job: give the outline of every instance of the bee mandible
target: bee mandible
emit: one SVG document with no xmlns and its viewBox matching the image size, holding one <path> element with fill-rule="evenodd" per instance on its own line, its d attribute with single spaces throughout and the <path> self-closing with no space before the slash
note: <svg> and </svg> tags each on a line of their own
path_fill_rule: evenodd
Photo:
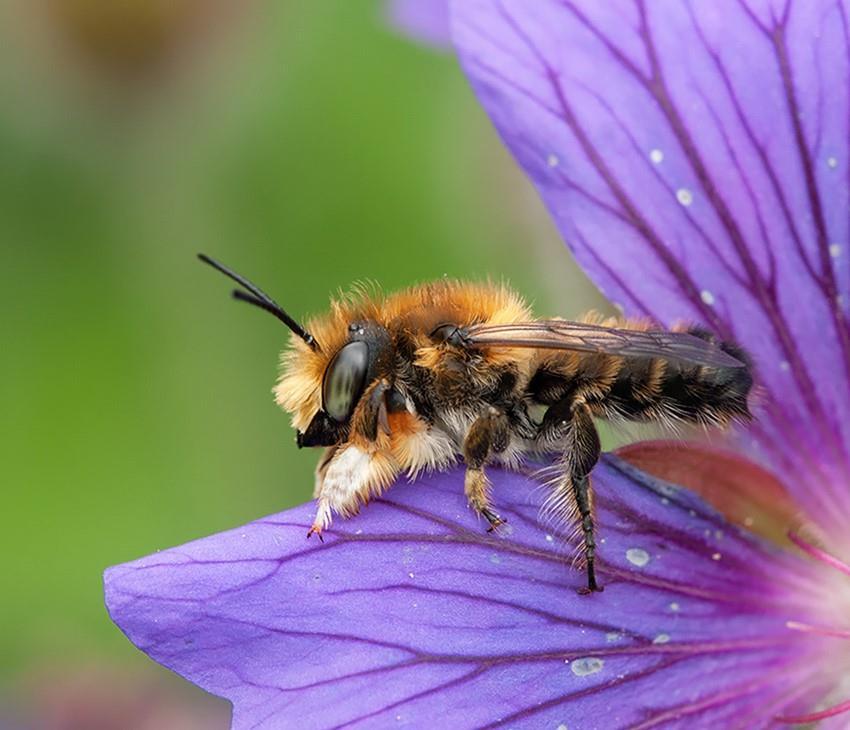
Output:
<svg viewBox="0 0 850 730">
<path fill-rule="evenodd" d="M 720 340 L 702 327 L 683 325 L 668 331 L 643 321 L 535 319 L 523 300 L 506 286 L 445 280 L 415 286 L 386 296 L 360 291 L 332 303 L 330 312 L 301 326 L 261 289 L 215 260 L 200 253 L 199 258 L 239 284 L 233 296 L 273 314 L 291 330 L 289 349 L 284 353 L 282 374 L 274 390 L 276 402 L 292 416 L 298 447 L 325 447 L 316 471 L 317 514 L 308 536 L 327 530 L 335 514 L 347 518 L 385 490 L 402 472 L 413 476 L 424 470 L 444 470 L 462 457 L 465 464 L 464 492 L 469 504 L 494 530 L 504 523 L 493 503 L 485 467 L 496 462 L 513 468 L 528 458 L 554 458 L 548 508 L 563 525 L 580 524 L 588 592 L 602 590 L 596 578 L 596 551 L 590 475 L 602 452 L 594 419 L 724 427 L 750 418 L 747 399 L 754 382 L 749 357 L 737 344 Z"/>
</svg>

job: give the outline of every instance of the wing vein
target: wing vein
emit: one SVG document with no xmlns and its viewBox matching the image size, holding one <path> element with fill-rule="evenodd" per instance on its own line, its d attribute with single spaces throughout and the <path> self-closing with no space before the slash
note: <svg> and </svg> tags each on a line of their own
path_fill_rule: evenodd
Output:
<svg viewBox="0 0 850 730">
<path fill-rule="evenodd" d="M 473 325 L 467 328 L 465 338 L 468 346 L 475 348 L 488 347 L 511 347 L 561 350 L 604 354 L 613 356 L 643 358 L 657 358 L 717 368 L 735 368 L 746 367 L 743 363 L 722 349 L 717 343 L 705 340 L 686 332 L 675 332 L 659 330 L 630 330 L 564 320 L 538 320 L 540 321 L 492 325 L 484 324 Z"/>
</svg>

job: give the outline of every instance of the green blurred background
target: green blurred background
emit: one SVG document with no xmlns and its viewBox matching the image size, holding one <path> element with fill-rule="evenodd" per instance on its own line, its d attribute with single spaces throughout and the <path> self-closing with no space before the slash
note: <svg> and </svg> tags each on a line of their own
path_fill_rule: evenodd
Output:
<svg viewBox="0 0 850 730">
<path fill-rule="evenodd" d="M 297 316 L 322 310 L 333 291 L 367 277 L 390 289 L 445 275 L 509 280 L 543 311 L 569 316 L 600 302 L 576 269 L 528 184 L 502 148 L 451 55 L 417 45 L 389 28 L 378 0 L 337 0 L 237 3 L 194 0 L 13 0 L 0 10 L 0 259 L 3 528 L 0 618 L 0 716 L 36 727 L 101 727 L 226 727 L 226 708 L 158 668 L 130 645 L 106 617 L 100 593 L 103 568 L 279 511 L 310 498 L 315 453 L 296 450 L 287 417 L 274 406 L 270 392 L 286 332 L 274 319 L 230 300 L 228 282 L 194 260 L 199 249 L 218 257 L 260 284 Z"/>
</svg>

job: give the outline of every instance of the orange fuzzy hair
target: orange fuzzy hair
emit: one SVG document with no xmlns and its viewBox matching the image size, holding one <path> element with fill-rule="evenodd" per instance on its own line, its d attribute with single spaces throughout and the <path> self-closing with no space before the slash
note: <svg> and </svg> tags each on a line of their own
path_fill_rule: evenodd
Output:
<svg viewBox="0 0 850 730">
<path fill-rule="evenodd" d="M 361 286 L 331 302 L 330 313 L 307 321 L 307 329 L 314 337 L 320 348 L 314 351 L 294 334 L 290 338 L 290 347 L 281 355 L 282 375 L 273 390 L 277 404 L 292 415 L 292 426 L 299 430 L 305 430 L 321 407 L 321 393 L 323 376 L 334 355 L 348 341 L 348 325 L 354 322 L 374 322 L 386 328 L 390 333 L 407 332 L 418 347 L 416 359 L 428 362 L 430 342 L 428 335 L 439 324 L 452 323 L 461 326 L 476 323 L 501 324 L 528 321 L 531 317 L 530 309 L 520 296 L 505 286 L 488 283 L 470 283 L 446 279 L 409 288 L 386 296 Z M 505 357 L 509 353 L 503 349 L 500 356 Z"/>
</svg>

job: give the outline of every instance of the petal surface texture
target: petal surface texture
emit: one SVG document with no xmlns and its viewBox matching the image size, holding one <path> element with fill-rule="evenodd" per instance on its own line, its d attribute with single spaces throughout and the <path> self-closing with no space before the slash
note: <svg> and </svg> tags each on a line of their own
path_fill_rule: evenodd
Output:
<svg viewBox="0 0 850 730">
<path fill-rule="evenodd" d="M 753 354 L 764 399 L 746 446 L 783 475 L 798 504 L 831 535 L 843 535 L 850 508 L 847 449 L 850 444 L 850 372 L 848 204 L 850 89 L 848 2 L 835 0 L 724 0 L 655 3 L 638 0 L 539 0 L 465 0 L 452 4 L 453 34 L 458 53 L 477 94 L 509 148 L 535 183 L 569 246 L 606 295 L 631 315 L 647 315 L 667 325 L 679 319 L 703 323 L 723 337 L 739 341 Z"/>
<path fill-rule="evenodd" d="M 336 524 L 322 543 L 304 538 L 314 507 L 305 506 L 106 571 L 106 604 L 114 621 L 146 654 L 202 687 L 234 702 L 234 728 L 427 727 L 552 727 L 612 728 L 682 723 L 690 727 L 724 727 L 733 719 L 750 728 L 768 726 L 773 715 L 806 711 L 818 695 L 819 639 L 787 628 L 787 621 L 810 621 L 804 601 L 799 601 L 801 562 L 738 530 L 689 492 L 648 477 L 616 457 L 608 455 L 598 469 L 596 481 L 603 593 L 578 595 L 585 575 L 570 566 L 570 550 L 538 526 L 541 488 L 527 476 L 494 470 L 495 499 L 510 528 L 509 534 L 489 535 L 464 503 L 460 470 L 398 485 L 356 517 Z"/>
<path fill-rule="evenodd" d="M 642 441 L 619 448 L 616 453 L 619 457 L 646 473 L 684 487 L 699 495 L 716 508 L 730 521 L 781 546 L 788 547 L 792 545 L 787 533 L 803 528 L 799 512 L 783 485 L 769 472 L 731 451 L 724 451 L 702 444 L 684 441 Z"/>
</svg>

